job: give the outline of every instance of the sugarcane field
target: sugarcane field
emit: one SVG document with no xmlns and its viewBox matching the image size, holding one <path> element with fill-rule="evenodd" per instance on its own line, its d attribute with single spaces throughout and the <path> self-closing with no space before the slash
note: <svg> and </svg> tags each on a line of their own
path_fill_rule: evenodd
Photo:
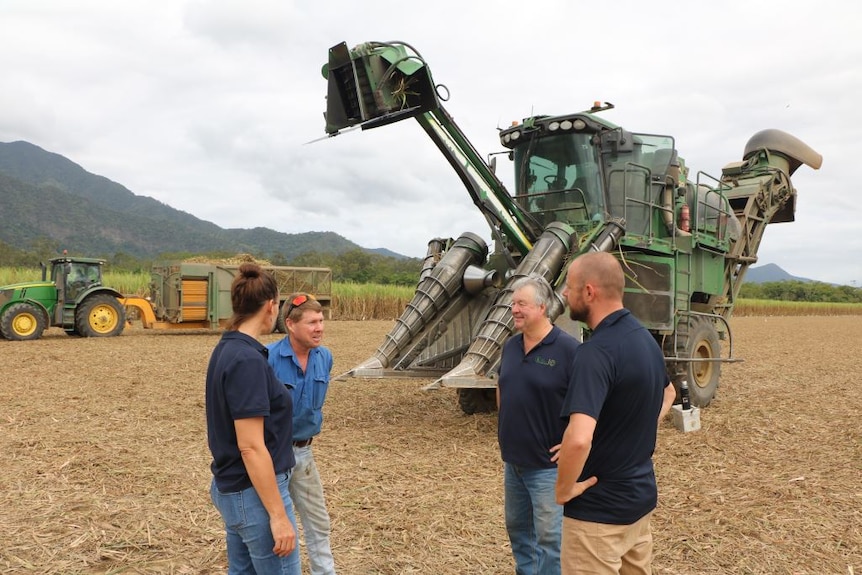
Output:
<svg viewBox="0 0 862 575">
<path fill-rule="evenodd" d="M 0 482 L 0 573 L 79 574 L 136 573 L 207 574 L 227 571 L 223 524 L 208 495 L 211 476 L 204 412 L 204 383 L 208 358 L 220 335 L 218 331 L 157 331 L 131 326 L 118 338 L 71 338 L 55 327 L 37 341 L 0 341 L 0 452 L 7 454 Z M 654 459 L 660 499 L 652 519 L 656 574 L 862 574 L 862 388 L 859 383 L 862 324 L 858 316 L 733 317 L 734 354 L 744 361 L 722 365 L 721 385 L 713 402 L 700 412 L 701 428 L 685 434 L 667 416 L 661 423 Z M 327 320 L 323 342 L 334 354 L 333 378 L 324 408 L 323 430 L 313 444 L 332 522 L 332 547 L 338 572 L 348 574 L 512 574 L 514 566 L 503 519 L 503 483 L 495 413 L 464 415 L 451 388 L 424 392 L 422 379 L 334 379 L 373 353 L 394 322 Z M 267 344 L 283 336 L 276 333 L 261 338 Z"/>
</svg>

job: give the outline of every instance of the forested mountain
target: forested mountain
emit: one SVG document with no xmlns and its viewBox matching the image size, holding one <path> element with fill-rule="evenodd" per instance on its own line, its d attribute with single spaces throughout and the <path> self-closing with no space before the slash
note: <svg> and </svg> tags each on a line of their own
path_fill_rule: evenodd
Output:
<svg viewBox="0 0 862 575">
<path fill-rule="evenodd" d="M 775 264 L 771 263 L 749 268 L 744 279 L 745 283 L 764 283 L 769 282 L 792 281 L 811 282 L 816 280 L 794 276 Z"/>
<path fill-rule="evenodd" d="M 29 249 L 37 242 L 52 240 L 72 253 L 104 257 L 122 253 L 141 258 L 152 258 L 164 253 L 246 253 L 289 260 L 309 251 L 336 254 L 359 249 L 375 254 L 381 250 L 367 250 L 333 232 L 312 232 L 300 234 L 286 234 L 265 228 L 243 229 L 225 229 L 149 197 L 136 195 L 120 184 L 89 172 L 67 158 L 26 142 L 0 143 L 0 242 L 19 249 Z"/>
</svg>

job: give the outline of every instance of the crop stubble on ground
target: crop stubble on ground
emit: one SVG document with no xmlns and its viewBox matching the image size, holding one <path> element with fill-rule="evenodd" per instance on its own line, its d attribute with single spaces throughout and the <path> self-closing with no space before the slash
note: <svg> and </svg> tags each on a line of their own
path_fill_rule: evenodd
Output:
<svg viewBox="0 0 862 575">
<path fill-rule="evenodd" d="M 205 367 L 217 333 L 158 333 L 137 329 L 112 339 L 78 339 L 52 329 L 38 342 L 0 342 L 0 452 L 5 455 L 0 475 L 0 573 L 220 573 L 225 569 L 221 523 L 208 499 L 209 459 L 205 438 L 203 387 Z M 862 573 L 862 448 L 859 347 L 862 340 L 862 324 L 857 317 L 763 318 L 734 318 L 734 353 L 746 361 L 725 366 L 719 397 L 702 415 L 702 430 L 684 435 L 667 420 L 662 423 L 655 458 L 661 501 L 653 519 L 657 572 L 672 574 L 766 573 L 827 574 Z M 501 472 L 494 415 L 464 416 L 451 391 L 421 392 L 419 380 L 335 380 L 325 407 L 324 433 L 314 442 L 333 521 L 333 548 L 341 574 L 388 573 L 512 573 L 513 567 L 502 520 Z M 370 355 L 392 324 L 386 321 L 348 322 L 328 322 L 326 342 L 335 353 L 337 375 Z"/>
</svg>

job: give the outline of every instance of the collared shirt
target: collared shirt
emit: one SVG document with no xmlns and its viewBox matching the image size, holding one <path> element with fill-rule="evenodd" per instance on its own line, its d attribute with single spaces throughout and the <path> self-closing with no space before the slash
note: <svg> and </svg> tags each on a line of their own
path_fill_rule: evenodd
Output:
<svg viewBox="0 0 862 575">
<path fill-rule="evenodd" d="M 206 382 L 206 411 L 208 442 L 213 458 L 211 468 L 219 490 L 226 492 L 236 492 L 251 487 L 251 482 L 238 447 L 234 420 L 261 417 L 264 423 L 264 439 L 276 473 L 286 472 L 295 465 L 291 434 L 292 408 L 291 396 L 277 378 L 267 362 L 267 349 L 255 339 L 238 331 L 225 331 L 213 351 L 208 366 Z"/>
<path fill-rule="evenodd" d="M 310 349 L 305 372 L 301 368 L 288 337 L 286 336 L 277 342 L 268 345 L 269 355 L 268 361 L 273 368 L 278 379 L 292 390 L 293 404 L 293 441 L 304 441 L 318 434 L 321 430 L 323 418 L 322 409 L 328 388 L 333 362 L 333 358 L 329 349 L 323 346 Z"/>
<path fill-rule="evenodd" d="M 596 475 L 598 483 L 567 503 L 564 508 L 564 516 L 585 521 L 621 525 L 632 524 L 657 506 L 657 489 L 652 459 L 657 433 L 657 420 L 662 404 L 664 389 L 669 382 L 662 351 L 655 339 L 627 309 L 623 308 L 610 314 L 597 325 L 591 337 L 576 350 L 573 366 L 573 378 L 560 416 L 566 419 L 573 413 L 586 414 L 597 421 L 590 452 L 579 481 Z"/>
<path fill-rule="evenodd" d="M 517 334 L 508 339 L 503 346 L 498 382 L 500 405 L 498 416 L 498 439 L 503 461 L 518 466 L 539 469 L 556 467 L 551 461 L 550 447 L 560 443 L 567 423 L 559 417 L 572 374 L 571 367 L 572 360 L 579 343 L 575 338 L 555 325 L 542 340 L 525 355 L 522 333 Z"/>
</svg>

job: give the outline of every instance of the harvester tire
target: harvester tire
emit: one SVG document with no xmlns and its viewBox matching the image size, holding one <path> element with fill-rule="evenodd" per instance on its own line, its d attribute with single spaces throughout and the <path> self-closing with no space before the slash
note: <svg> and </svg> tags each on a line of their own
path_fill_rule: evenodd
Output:
<svg viewBox="0 0 862 575">
<path fill-rule="evenodd" d="M 678 357 L 704 360 L 720 358 L 720 347 L 718 335 L 714 323 L 706 318 L 696 317 L 692 317 L 679 322 L 677 335 Z M 719 384 L 721 363 L 717 361 L 698 361 L 681 364 L 687 381 L 692 405 L 698 407 L 705 407 L 709 405 L 716 393 Z"/>
<path fill-rule="evenodd" d="M 35 305 L 27 303 L 18 303 L 10 306 L 0 319 L 0 330 L 7 339 L 19 341 L 40 339 L 47 324 L 47 320 L 43 311 Z"/>
<path fill-rule="evenodd" d="M 458 388 L 458 394 L 459 406 L 465 414 L 470 415 L 478 413 L 490 413 L 496 411 L 496 390 L 484 388 Z"/>
<path fill-rule="evenodd" d="M 76 314 L 76 331 L 83 337 L 109 337 L 118 336 L 122 333 L 125 326 L 125 310 L 116 297 L 106 294 L 95 294 L 84 300 L 78 307 Z"/>
</svg>

